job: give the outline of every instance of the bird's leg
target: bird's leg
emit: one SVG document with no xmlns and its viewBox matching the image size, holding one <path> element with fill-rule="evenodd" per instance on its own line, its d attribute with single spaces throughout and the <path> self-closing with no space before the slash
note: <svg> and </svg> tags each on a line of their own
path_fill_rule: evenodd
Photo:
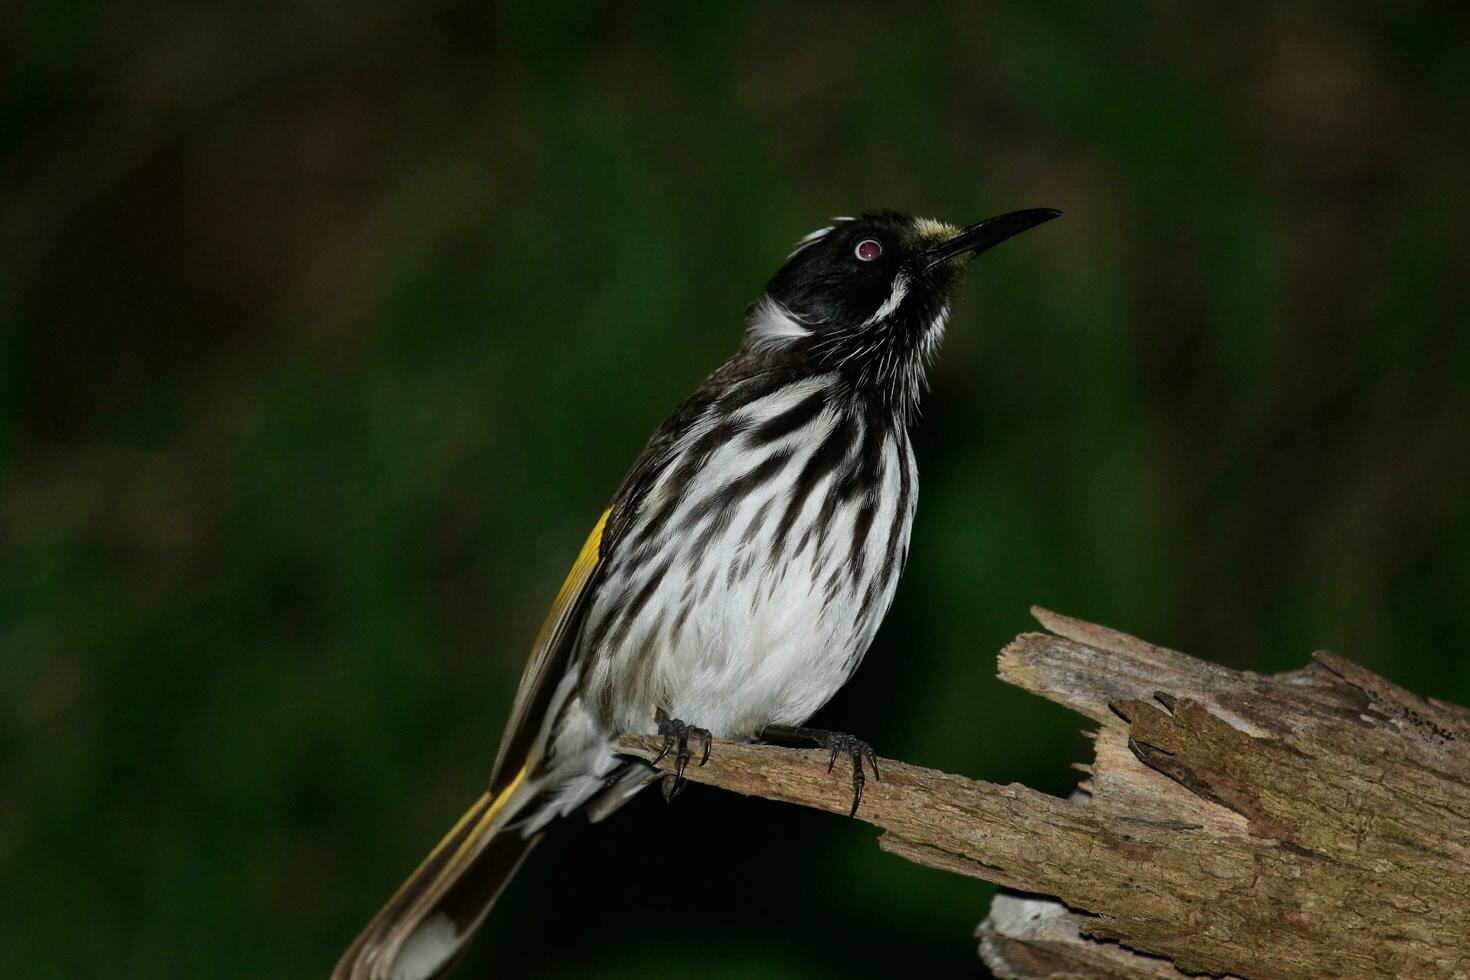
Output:
<svg viewBox="0 0 1470 980">
<path fill-rule="evenodd" d="M 830 751 L 828 773 L 832 771 L 839 755 L 846 755 L 851 759 L 852 771 L 853 799 L 850 816 L 855 816 L 861 800 L 865 783 L 864 762 L 871 768 L 875 779 L 880 778 L 875 755 L 871 746 L 866 742 L 848 734 L 799 726 L 767 725 L 755 734 L 758 741 L 792 747 L 818 746 Z"/>
<path fill-rule="evenodd" d="M 692 756 L 689 744 L 691 738 L 698 743 L 703 751 L 698 766 L 703 766 L 708 760 L 712 742 L 712 735 L 708 730 L 688 725 L 680 720 L 672 718 L 661 708 L 656 708 L 655 715 L 658 732 L 664 739 L 660 754 L 651 762 L 655 765 L 667 756 L 672 749 L 675 753 L 676 767 L 675 773 L 665 776 L 663 782 L 663 796 L 670 802 L 684 784 L 684 772 Z"/>
</svg>

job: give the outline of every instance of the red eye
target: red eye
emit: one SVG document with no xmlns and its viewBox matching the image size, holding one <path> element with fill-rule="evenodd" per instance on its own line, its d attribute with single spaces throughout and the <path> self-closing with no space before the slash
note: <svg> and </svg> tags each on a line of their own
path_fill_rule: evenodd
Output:
<svg viewBox="0 0 1470 980">
<path fill-rule="evenodd" d="M 855 251 L 855 255 L 860 261 L 869 262 L 875 260 L 882 254 L 882 245 L 878 241 L 871 239 L 865 239 L 857 244 Z"/>
</svg>

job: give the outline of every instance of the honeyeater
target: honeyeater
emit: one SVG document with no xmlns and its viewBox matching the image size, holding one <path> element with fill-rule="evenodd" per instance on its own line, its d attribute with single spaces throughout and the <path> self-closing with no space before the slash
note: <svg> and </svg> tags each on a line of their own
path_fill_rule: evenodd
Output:
<svg viewBox="0 0 1470 980">
<path fill-rule="evenodd" d="M 806 741 L 851 759 L 854 813 L 864 785 L 864 762 L 878 776 L 871 748 L 850 736 L 799 727 L 853 675 L 885 614 L 906 560 L 917 495 L 917 471 L 909 436 L 929 361 L 946 325 L 951 293 L 971 257 L 1060 213 L 1030 208 L 962 227 L 885 211 L 841 218 L 803 238 L 747 311 L 743 343 L 653 433 L 585 542 L 538 635 L 518 688 L 487 789 L 352 943 L 334 971 L 335 980 L 425 980 L 446 972 L 549 822 L 581 809 L 598 821 L 659 776 L 654 767 L 616 754 L 620 734 L 661 734 L 679 775 L 665 777 L 665 794 L 673 794 L 690 759 L 707 759 L 711 738 Z"/>
</svg>

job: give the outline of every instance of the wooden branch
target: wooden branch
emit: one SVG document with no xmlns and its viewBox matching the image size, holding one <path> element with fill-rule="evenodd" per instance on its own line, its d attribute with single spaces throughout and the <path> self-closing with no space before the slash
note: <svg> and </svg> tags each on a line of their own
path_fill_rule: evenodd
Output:
<svg viewBox="0 0 1470 980">
<path fill-rule="evenodd" d="M 1048 633 L 1023 634 L 999 655 L 1001 679 L 1078 710 L 1097 723 L 1094 761 L 1074 798 L 1064 800 L 1018 785 L 1002 786 L 881 758 L 882 781 L 869 780 L 858 817 L 884 830 L 879 847 L 917 863 L 994 882 L 1023 894 L 1000 893 L 978 930 L 984 962 L 1000 977 L 1180 977 L 1199 973 L 1253 978 L 1386 977 L 1470 977 L 1470 711 L 1446 703 L 1422 700 L 1359 666 L 1323 652 L 1302 670 L 1267 677 L 1213 665 L 1109 630 L 1036 609 Z M 828 774 L 825 752 L 717 741 L 707 766 L 686 772 L 693 781 L 846 815 L 850 803 L 848 779 Z M 627 738 L 625 752 L 651 760 L 660 748 L 657 738 Z"/>
</svg>

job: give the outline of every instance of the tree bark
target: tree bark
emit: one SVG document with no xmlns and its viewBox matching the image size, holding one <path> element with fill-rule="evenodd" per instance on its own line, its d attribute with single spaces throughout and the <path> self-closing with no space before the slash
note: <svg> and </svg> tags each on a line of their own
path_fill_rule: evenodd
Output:
<svg viewBox="0 0 1470 980">
<path fill-rule="evenodd" d="M 978 930 L 981 956 L 997 977 L 1180 977 L 1198 973 L 1249 978 L 1392 977 L 1470 977 L 1470 712 L 1453 704 L 1420 699 L 1365 669 L 1324 652 L 1300 670 L 1269 677 L 1227 669 L 1110 630 L 1036 609 L 1048 633 L 1024 633 L 999 654 L 1000 678 L 1079 711 L 1096 722 L 1094 758 L 1075 796 L 1063 800 L 1015 784 L 1006 787 L 881 758 L 881 781 L 868 780 L 858 817 L 884 830 L 879 846 L 910 861 L 1004 885 Z M 825 752 L 719 741 L 705 766 L 686 771 L 692 781 L 846 815 L 851 803 L 849 779 L 828 774 Z M 652 760 L 662 745 L 657 738 L 627 738 L 626 753 Z"/>
</svg>

